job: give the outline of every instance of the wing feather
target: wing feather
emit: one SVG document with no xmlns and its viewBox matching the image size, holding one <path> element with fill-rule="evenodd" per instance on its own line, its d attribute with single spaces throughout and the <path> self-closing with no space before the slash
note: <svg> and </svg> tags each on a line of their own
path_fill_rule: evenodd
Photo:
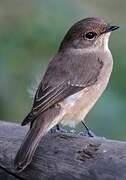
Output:
<svg viewBox="0 0 126 180">
<path fill-rule="evenodd" d="M 49 65 L 47 70 L 39 86 L 34 99 L 33 107 L 31 111 L 27 116 L 22 123 L 22 125 L 24 125 L 28 123 L 33 121 L 45 111 L 49 108 L 53 106 L 57 103 L 69 96 L 74 94 L 88 86 L 89 86 L 93 84 L 97 81 L 98 76 L 103 65 L 103 62 L 99 60 L 99 58 L 93 56 L 89 57 L 89 54 L 88 56 L 82 57 L 79 56 L 81 62 L 82 61 L 79 65 L 77 61 L 77 56 L 72 59 L 73 62 L 68 61 L 69 57 L 64 57 L 64 59 L 60 60 L 59 61 L 60 57 L 54 58 Z"/>
</svg>

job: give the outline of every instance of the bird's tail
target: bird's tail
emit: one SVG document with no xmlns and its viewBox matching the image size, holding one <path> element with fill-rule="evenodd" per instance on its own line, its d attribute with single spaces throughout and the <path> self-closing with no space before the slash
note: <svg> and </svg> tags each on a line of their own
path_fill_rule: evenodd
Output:
<svg viewBox="0 0 126 180">
<path fill-rule="evenodd" d="M 16 170 L 21 171 L 27 167 L 30 163 L 32 159 L 36 149 L 42 137 L 46 134 L 48 130 L 52 128 L 53 120 L 50 120 L 55 117 L 51 117 L 49 118 L 51 119 L 46 119 L 50 117 L 47 116 L 46 118 L 41 117 L 41 118 L 36 119 L 31 128 L 28 132 L 18 152 L 15 158 L 14 162 L 14 166 Z M 56 125 L 55 123 L 54 125 Z"/>
</svg>

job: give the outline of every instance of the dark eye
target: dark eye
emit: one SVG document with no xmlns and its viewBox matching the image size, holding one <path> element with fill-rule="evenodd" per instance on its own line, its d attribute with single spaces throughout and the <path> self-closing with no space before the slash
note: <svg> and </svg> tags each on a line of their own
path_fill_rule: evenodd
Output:
<svg viewBox="0 0 126 180">
<path fill-rule="evenodd" d="M 97 33 L 95 32 L 89 32 L 85 34 L 85 37 L 88 39 L 94 39 L 97 35 Z"/>
</svg>

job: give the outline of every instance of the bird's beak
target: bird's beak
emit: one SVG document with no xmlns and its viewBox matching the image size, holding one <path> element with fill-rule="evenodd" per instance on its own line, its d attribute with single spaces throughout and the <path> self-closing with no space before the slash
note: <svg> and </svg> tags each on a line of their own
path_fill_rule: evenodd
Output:
<svg viewBox="0 0 126 180">
<path fill-rule="evenodd" d="M 120 27 L 119 26 L 113 25 L 108 25 L 107 30 L 106 28 L 106 33 L 109 32 L 111 32 L 116 30 Z"/>
</svg>

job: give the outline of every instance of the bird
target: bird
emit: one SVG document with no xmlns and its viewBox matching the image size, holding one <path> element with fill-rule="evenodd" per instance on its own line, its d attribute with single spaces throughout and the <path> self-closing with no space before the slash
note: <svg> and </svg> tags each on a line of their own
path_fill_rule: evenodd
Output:
<svg viewBox="0 0 126 180">
<path fill-rule="evenodd" d="M 57 52 L 50 62 L 42 79 L 39 84 L 38 88 L 35 95 L 32 108 L 30 112 L 22 122 L 22 126 L 23 126 L 29 123 L 31 124 L 30 128 L 24 139 L 24 140 L 19 149 L 14 160 L 14 168 L 19 171 L 22 171 L 31 163 L 33 156 L 40 141 L 45 134 L 55 126 L 60 123 L 64 125 L 70 125 L 74 126 L 85 119 L 86 116 L 100 97 L 105 89 L 109 81 L 113 66 L 113 58 L 108 46 L 109 39 L 111 32 L 119 28 L 119 26 L 113 25 L 106 23 L 103 19 L 96 17 L 88 17 L 81 20 L 76 23 L 70 28 L 61 42 Z"/>
</svg>

